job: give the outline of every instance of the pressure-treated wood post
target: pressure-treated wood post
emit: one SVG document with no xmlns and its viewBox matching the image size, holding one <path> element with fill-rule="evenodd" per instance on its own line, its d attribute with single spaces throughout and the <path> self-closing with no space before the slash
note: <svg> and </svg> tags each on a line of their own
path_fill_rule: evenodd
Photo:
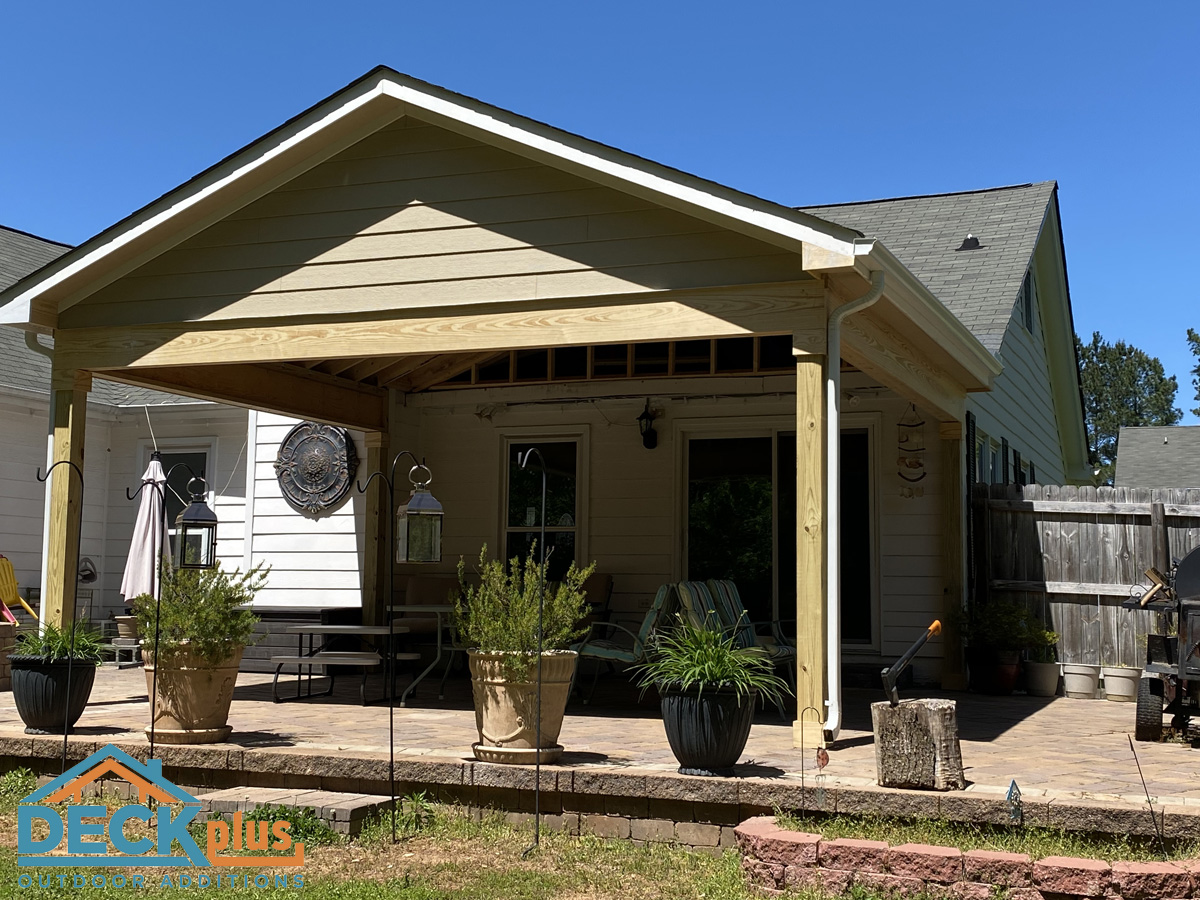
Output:
<svg viewBox="0 0 1200 900">
<path fill-rule="evenodd" d="M 83 487 L 79 475 L 67 464 L 54 469 L 49 485 L 50 495 L 44 587 L 41 608 L 42 621 L 60 628 L 67 626 L 75 619 L 80 524 L 83 500 Z M 67 459 L 83 470 L 87 396 L 91 386 L 90 373 L 56 370 L 52 376 L 52 395 L 49 422 L 53 464 Z"/>
<path fill-rule="evenodd" d="M 364 625 L 385 623 L 386 607 L 392 600 L 385 596 L 388 583 L 386 567 L 391 564 L 390 548 L 387 541 L 392 511 L 387 509 L 386 491 L 382 479 L 375 479 L 365 494 L 362 593 L 362 620 Z M 368 432 L 365 436 L 366 458 L 363 481 L 375 472 L 384 471 L 387 461 L 388 434 L 379 432 Z"/>
<path fill-rule="evenodd" d="M 963 607 L 964 561 L 964 517 L 966 513 L 966 499 L 964 489 L 964 455 L 961 422 L 939 423 L 942 463 L 942 527 L 943 591 L 942 630 L 943 658 L 941 686 L 944 690 L 966 690 L 966 675 L 959 618 Z"/>
<path fill-rule="evenodd" d="M 797 716 L 793 730 L 794 745 L 808 749 L 824 745 L 826 674 L 826 503 L 825 492 L 828 415 L 825 400 L 825 374 L 826 356 L 800 350 L 802 340 L 794 340 L 797 376 L 796 389 L 796 526 Z"/>
</svg>

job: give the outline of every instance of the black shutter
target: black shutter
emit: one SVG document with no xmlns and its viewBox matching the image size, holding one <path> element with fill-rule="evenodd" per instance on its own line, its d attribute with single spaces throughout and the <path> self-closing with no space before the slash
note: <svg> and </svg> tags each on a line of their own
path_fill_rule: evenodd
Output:
<svg viewBox="0 0 1200 900">
<path fill-rule="evenodd" d="M 1002 467 L 1002 484 L 1007 485 L 1010 483 L 1010 469 L 1009 446 L 1006 438 L 1002 438 L 1001 445 Z"/>
<path fill-rule="evenodd" d="M 1021 485 L 1025 485 L 1024 474 L 1021 465 L 1021 456 L 1019 451 L 1013 450 L 1013 462 L 1014 484 Z"/>
<path fill-rule="evenodd" d="M 1031 460 L 1029 464 L 1029 484 L 1036 484 L 1037 482 L 1034 462 Z"/>
<path fill-rule="evenodd" d="M 966 452 L 966 478 L 969 492 L 971 486 L 975 484 L 978 479 L 976 445 L 977 438 L 975 416 L 967 411 L 966 416 L 965 438 Z"/>
</svg>

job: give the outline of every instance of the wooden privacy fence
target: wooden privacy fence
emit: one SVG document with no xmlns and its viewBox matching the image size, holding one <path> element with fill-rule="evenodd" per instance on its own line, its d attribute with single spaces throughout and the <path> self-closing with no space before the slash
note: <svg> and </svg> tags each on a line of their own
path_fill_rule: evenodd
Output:
<svg viewBox="0 0 1200 900">
<path fill-rule="evenodd" d="M 1181 558 L 1200 544 L 1200 490 L 1030 485 L 977 485 L 972 492 L 970 579 L 974 601 L 985 602 L 991 597 L 1021 600 L 1060 635 L 1058 650 L 1060 662 L 1140 667 L 1145 659 L 1143 635 L 1156 629 L 1155 613 L 1122 609 L 1120 604 L 1132 594 L 1139 595 L 1150 585 L 1143 572 L 1152 565 L 1166 572 L 1171 557 Z"/>
</svg>

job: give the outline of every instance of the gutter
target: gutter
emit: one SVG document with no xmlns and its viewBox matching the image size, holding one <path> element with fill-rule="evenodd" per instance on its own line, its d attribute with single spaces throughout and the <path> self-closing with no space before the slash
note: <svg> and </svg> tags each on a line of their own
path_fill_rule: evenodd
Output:
<svg viewBox="0 0 1200 900">
<path fill-rule="evenodd" d="M 871 287 L 866 294 L 831 311 L 827 323 L 826 388 L 827 425 L 826 430 L 826 527 L 827 629 L 826 640 L 827 684 L 826 714 L 824 726 L 825 740 L 830 741 L 837 739 L 841 724 L 841 628 L 840 605 L 840 421 L 841 381 L 840 363 L 841 325 L 846 318 L 873 305 L 883 296 L 885 273 L 878 269 L 870 274 Z"/>
</svg>

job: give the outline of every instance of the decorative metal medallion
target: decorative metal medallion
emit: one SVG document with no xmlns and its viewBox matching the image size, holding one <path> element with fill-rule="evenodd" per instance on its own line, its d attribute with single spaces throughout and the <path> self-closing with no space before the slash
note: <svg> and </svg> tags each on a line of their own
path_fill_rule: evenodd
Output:
<svg viewBox="0 0 1200 900">
<path fill-rule="evenodd" d="M 338 427 L 303 421 L 291 430 L 281 443 L 275 464 L 277 477 L 283 496 L 294 509 L 311 514 L 318 514 L 329 510 L 338 505 L 349 492 L 358 463 L 354 442 L 347 431 Z"/>
</svg>

